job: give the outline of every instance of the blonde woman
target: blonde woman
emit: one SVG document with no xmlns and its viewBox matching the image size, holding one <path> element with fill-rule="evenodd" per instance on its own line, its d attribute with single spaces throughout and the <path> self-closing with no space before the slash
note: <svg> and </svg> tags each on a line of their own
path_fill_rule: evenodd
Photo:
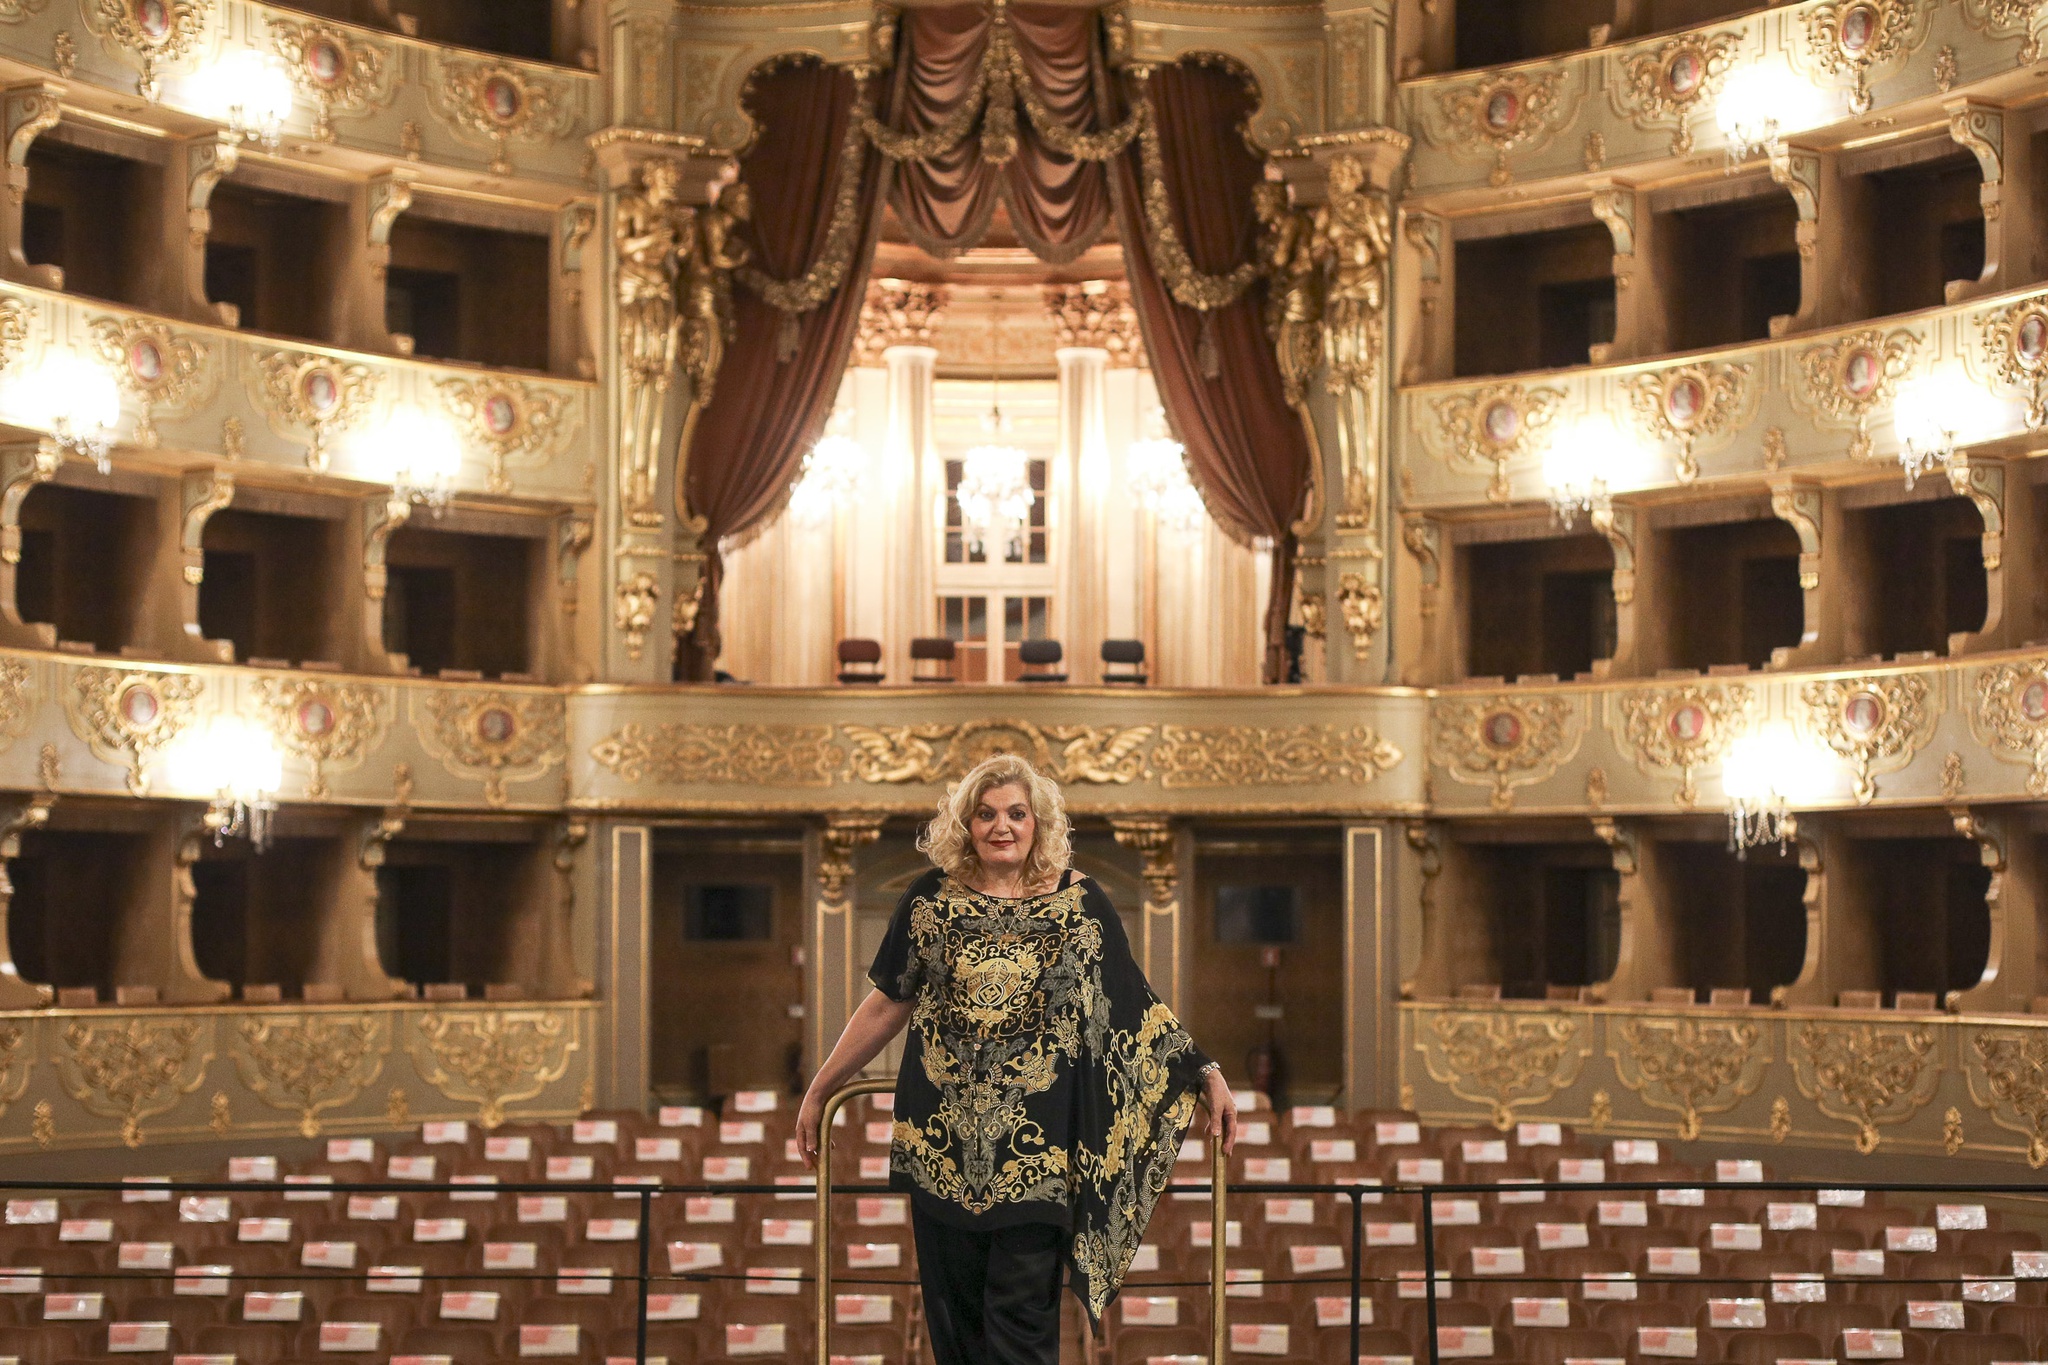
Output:
<svg viewBox="0 0 2048 1365">
<path fill-rule="evenodd" d="M 948 794 L 918 844 L 935 865 L 904 893 L 869 974 L 874 985 L 813 1080 L 799 1113 L 796 1136 L 807 1161 L 815 1164 L 823 1102 L 910 1025 L 895 1097 L 890 1186 L 909 1193 L 922 1289 L 937 1365 L 1054 1365 L 1058 1358 L 1061 1283 L 1064 1275 L 1095 1321 L 1114 1298 L 1174 1165 L 1199 1097 L 1209 1110 L 1208 1134 L 1229 1150 L 1236 1136 L 1236 1110 L 1221 1074 L 1150 988 L 1130 952 L 1117 910 L 1097 883 L 1070 870 L 1070 827 L 1058 787 L 1019 758 L 1000 754 L 978 764 Z"/>
</svg>

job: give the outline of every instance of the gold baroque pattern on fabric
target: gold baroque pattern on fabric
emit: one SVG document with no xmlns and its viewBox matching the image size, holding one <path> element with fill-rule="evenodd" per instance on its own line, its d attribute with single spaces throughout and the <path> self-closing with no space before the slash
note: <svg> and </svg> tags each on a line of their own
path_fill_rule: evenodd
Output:
<svg viewBox="0 0 2048 1365">
<path fill-rule="evenodd" d="M 1403 752 L 1369 726 L 1303 725 L 1288 727 L 1166 725 L 1151 758 L 1161 786 L 1169 789 L 1235 786 L 1289 786 L 1323 784 L 1368 784 L 1403 761 Z"/>
<path fill-rule="evenodd" d="M 550 1010 L 445 1011 L 416 1016 L 409 1050 L 420 1077 L 449 1099 L 478 1105 L 479 1122 L 488 1130 L 504 1122 L 507 1104 L 534 1097 L 566 1073 L 572 1053 L 581 1046 L 573 1016 Z"/>
<path fill-rule="evenodd" d="M 229 1048 L 243 1086 L 270 1107 L 298 1114 L 300 1135 L 315 1138 L 321 1132 L 320 1111 L 350 1102 L 378 1077 L 391 1044 L 391 1016 L 314 1013 L 282 1016 L 267 1014 L 239 1019 Z"/>
<path fill-rule="evenodd" d="M 1583 1016 L 1568 1013 L 1478 1012 L 1434 1012 L 1415 1044 L 1430 1076 L 1460 1098 L 1489 1106 L 1493 1125 L 1503 1132 L 1514 1125 L 1516 1108 L 1543 1103 L 1574 1084 L 1590 1051 Z"/>
<path fill-rule="evenodd" d="M 2028 1165 L 2037 1170 L 2048 1164 L 2048 1033 L 2040 1030 L 2000 1030 L 1987 1028 L 1976 1033 L 1961 1059 L 1972 1100 L 2000 1126 L 2026 1136 Z"/>
<path fill-rule="evenodd" d="M 1828 1023 L 1813 1021 L 1803 1024 L 1788 1042 L 1788 1054 L 1800 1092 L 1816 1102 L 1823 1115 L 1856 1124 L 1855 1149 L 1864 1154 L 1874 1153 L 1881 1141 L 1880 1127 L 1905 1121 L 1931 1100 L 1942 1069 L 1935 1055 L 1937 1042 L 1934 1032 L 1924 1025 L 1863 1022 Z"/>
<path fill-rule="evenodd" d="M 1769 1038 L 1761 1024 L 1744 1020 L 1657 1016 L 1610 1021 L 1607 1047 L 1619 1080 L 1652 1108 L 1679 1114 L 1677 1138 L 1691 1142 L 1700 1136 L 1700 1116 L 1730 1110 L 1757 1090 L 1771 1062 Z"/>
<path fill-rule="evenodd" d="M 1003 719 L 950 724 L 871 727 L 847 724 L 840 727 L 848 742 L 848 773 L 855 780 L 876 784 L 931 784 L 956 779 L 984 758 L 1000 753 L 1018 755 L 1062 783 L 1122 785 L 1141 778 L 1146 770 L 1143 748 L 1153 735 L 1153 726 L 1042 726 L 1027 720 Z"/>
<path fill-rule="evenodd" d="M 834 729 L 831 725 L 661 723 L 651 729 L 630 721 L 591 748 L 591 758 L 625 782 L 636 785 L 647 777 L 664 784 L 750 784 L 817 787 L 830 786 L 844 761 L 844 750 L 833 743 Z"/>
<path fill-rule="evenodd" d="M 102 1023 L 77 1020 L 66 1023 L 60 1034 L 61 1046 L 53 1052 L 52 1065 L 65 1092 L 94 1115 L 120 1120 L 123 1143 L 132 1148 L 143 1144 L 143 1120 L 168 1110 L 201 1085 L 214 1054 L 214 1020 L 210 1017 L 193 1019 L 158 1016 L 132 1016 Z"/>
</svg>

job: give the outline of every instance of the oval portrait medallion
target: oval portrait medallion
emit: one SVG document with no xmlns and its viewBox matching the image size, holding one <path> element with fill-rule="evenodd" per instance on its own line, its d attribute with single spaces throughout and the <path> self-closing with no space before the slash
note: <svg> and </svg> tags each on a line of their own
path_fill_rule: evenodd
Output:
<svg viewBox="0 0 2048 1365">
<path fill-rule="evenodd" d="M 2031 370 L 2040 367 L 2044 354 L 2048 354 L 2048 314 L 2029 312 L 2022 319 L 2013 334 L 2012 348 L 2015 359 L 2026 369 Z"/>
<path fill-rule="evenodd" d="M 1839 40 L 1842 51 L 1852 57 L 1860 57 L 1870 48 L 1878 25 L 1878 15 L 1874 6 L 1867 3 L 1856 3 L 1843 12 L 1839 30 Z"/>
<path fill-rule="evenodd" d="M 1683 100 L 1688 99 L 1700 89 L 1704 75 L 1703 63 L 1698 52 L 1688 49 L 1683 49 L 1673 55 L 1667 63 L 1665 70 L 1665 81 L 1667 89 L 1673 97 Z"/>
<path fill-rule="evenodd" d="M 140 338 L 129 349 L 128 362 L 132 374 L 145 384 L 153 384 L 162 377 L 164 370 L 162 353 L 156 342 L 147 338 Z"/>
<path fill-rule="evenodd" d="M 1702 740 L 1707 727 L 1708 719 L 1705 710 L 1695 703 L 1687 702 L 1673 709 L 1667 720 L 1667 731 L 1672 738 L 1681 744 L 1690 745 Z"/>
<path fill-rule="evenodd" d="M 341 48 L 333 40 L 323 37 L 316 40 L 306 48 L 305 67 L 312 78 L 319 86 L 328 87 L 340 82 L 344 73 L 345 59 Z"/>
<path fill-rule="evenodd" d="M 171 19 L 165 0 L 135 0 L 132 12 L 137 27 L 145 39 L 153 44 L 162 42 L 169 34 L 171 27 Z"/>
<path fill-rule="evenodd" d="M 319 697 L 308 697 L 302 701 L 295 711 L 295 721 L 302 735 L 312 739 L 320 739 L 331 733 L 335 727 L 335 713 L 327 701 Z"/>
<path fill-rule="evenodd" d="M 522 104 L 522 93 L 516 83 L 503 76 L 493 76 L 483 85 L 482 96 L 484 107 L 489 116 L 501 123 L 510 123 L 518 117 Z"/>
<path fill-rule="evenodd" d="M 1850 695 L 1842 704 L 1841 719 L 1844 729 L 1861 738 L 1875 733 L 1884 722 L 1886 709 L 1883 699 L 1874 692 L 1860 691 Z"/>
<path fill-rule="evenodd" d="M 1705 388 L 1697 378 L 1683 375 L 1667 386 L 1665 393 L 1665 415 L 1672 426 L 1682 430 L 1690 428 L 1700 419 L 1705 406 Z"/>
<path fill-rule="evenodd" d="M 300 383 L 301 395 L 312 412 L 317 415 L 323 416 L 331 412 L 338 404 L 339 390 L 333 373 L 325 368 L 316 368 L 306 372 Z"/>
<path fill-rule="evenodd" d="M 2048 679 L 2036 675 L 2021 691 L 2018 698 L 2018 708 L 2025 720 L 2037 725 L 2048 720 Z"/>
<path fill-rule="evenodd" d="M 485 400 L 481 409 L 486 428 L 494 435 L 503 436 L 508 434 L 516 427 L 518 416 L 517 409 L 510 397 L 502 393 L 495 393 Z"/>
<path fill-rule="evenodd" d="M 136 682 L 125 687 L 118 696 L 116 705 L 120 720 L 133 731 L 147 731 L 155 726 L 162 714 L 162 704 L 154 688 L 146 683 Z"/>
<path fill-rule="evenodd" d="M 1488 713 L 1481 721 L 1480 730 L 1483 741 L 1491 748 L 1498 750 L 1510 750 L 1518 745 L 1523 735 L 1523 727 L 1520 717 L 1512 711 L 1503 709 Z"/>
<path fill-rule="evenodd" d="M 511 711 L 501 706 L 490 706 L 478 713 L 475 724 L 475 731 L 479 739 L 487 745 L 498 746 L 509 743 L 516 734 L 518 726 L 517 719 Z"/>
<path fill-rule="evenodd" d="M 1513 129 L 1521 112 L 1521 100 L 1511 90 L 1496 90 L 1484 105 L 1484 119 L 1489 130 L 1497 134 L 1505 133 Z"/>
<path fill-rule="evenodd" d="M 1521 422 L 1521 414 L 1512 404 L 1503 401 L 1492 404 L 1486 411 L 1482 419 L 1483 429 L 1488 440 L 1496 446 L 1504 446 L 1514 441 L 1519 433 Z"/>
<path fill-rule="evenodd" d="M 1854 399 L 1867 399 L 1876 392 L 1882 380 L 1882 361 L 1876 353 L 1867 347 L 1859 347 L 1848 354 L 1843 360 L 1840 381 L 1842 389 Z"/>
</svg>

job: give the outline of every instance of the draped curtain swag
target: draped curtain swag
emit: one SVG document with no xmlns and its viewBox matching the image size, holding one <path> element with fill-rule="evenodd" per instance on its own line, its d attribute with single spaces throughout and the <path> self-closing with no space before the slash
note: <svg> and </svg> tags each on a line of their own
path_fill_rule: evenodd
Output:
<svg viewBox="0 0 2048 1365">
<path fill-rule="evenodd" d="M 1237 540 L 1271 539 L 1276 559 L 1266 621 L 1267 680 L 1282 678 L 1295 551 L 1291 525 L 1305 501 L 1311 469 L 1303 429 L 1283 399 L 1276 357 L 1263 331 L 1250 192 L 1264 171 L 1239 132 L 1255 98 L 1236 75 L 1212 67 L 1166 68 L 1137 84 L 1127 112 L 1120 107 L 1093 10 L 998 1 L 904 12 L 884 115 L 876 116 L 873 84 L 811 61 L 778 67 L 756 78 L 749 104 L 760 130 L 740 169 L 754 196 L 755 265 L 741 269 L 734 337 L 713 395 L 693 430 L 686 472 L 688 506 L 705 520 L 706 561 L 697 616 L 682 653 L 686 677 L 708 680 L 718 652 L 719 541 L 747 533 L 778 511 L 829 413 L 851 346 L 885 199 L 921 249 L 944 260 L 978 243 L 1001 202 L 1021 240 L 1042 260 L 1068 262 L 1095 244 L 1115 213 L 1137 310 L 1165 410 L 1211 513 Z"/>
</svg>

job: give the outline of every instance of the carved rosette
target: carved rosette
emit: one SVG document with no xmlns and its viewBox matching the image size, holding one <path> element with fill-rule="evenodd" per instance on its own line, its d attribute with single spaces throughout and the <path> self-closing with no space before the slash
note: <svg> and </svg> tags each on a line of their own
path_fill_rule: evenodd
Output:
<svg viewBox="0 0 2048 1365">
<path fill-rule="evenodd" d="M 130 1016 L 101 1022 L 75 1018 L 64 1025 L 50 1061 L 64 1091 L 91 1113 L 120 1121 L 124 1144 L 132 1148 L 143 1143 L 143 1120 L 167 1111 L 200 1086 L 215 1050 L 212 1017 Z"/>
<path fill-rule="evenodd" d="M 1235 786 L 1366 785 L 1402 762 L 1403 752 L 1368 726 L 1305 725 L 1290 727 L 1227 726 L 1197 727 L 1169 725 L 1161 727 L 1161 739 L 1151 758 L 1162 787 L 1170 789 Z"/>
<path fill-rule="evenodd" d="M 1610 91 L 1616 110 L 1642 132 L 1661 125 L 1673 127 L 1671 154 L 1686 155 L 1693 149 L 1692 119 L 1712 105 L 1733 65 L 1734 54 L 1744 41 L 1745 33 L 1741 30 L 1683 33 L 1624 58 Z"/>
<path fill-rule="evenodd" d="M 570 133 L 578 117 L 567 84 L 510 61 L 459 54 L 451 49 L 438 49 L 435 54 L 428 88 L 436 114 L 463 138 L 484 140 L 492 149 L 491 173 L 511 174 L 508 146 L 513 141 L 550 143 Z"/>
<path fill-rule="evenodd" d="M 328 442 L 348 431 L 367 414 L 378 393 L 382 376 L 367 366 L 306 352 L 274 351 L 251 358 L 250 387 L 252 400 L 265 414 L 274 430 L 288 439 L 307 439 L 307 468 L 324 472 L 329 460 Z"/>
<path fill-rule="evenodd" d="M 311 1139 L 321 1132 L 320 1112 L 355 1100 L 379 1075 L 391 1046 L 391 1016 L 365 1013 L 360 1015 L 321 1013 L 277 1015 L 267 1013 L 239 1020 L 229 1049 L 243 1086 L 266 1105 L 298 1115 L 301 1136 Z"/>
<path fill-rule="evenodd" d="M 1127 285 L 1120 282 L 1092 281 L 1080 284 L 1046 286 L 1044 293 L 1045 308 L 1053 324 L 1057 347 L 1089 347 L 1107 351 L 1111 368 L 1147 368 L 1147 362 L 1137 316 Z"/>
<path fill-rule="evenodd" d="M 492 493 L 505 494 L 514 491 L 508 469 L 521 462 L 544 463 L 556 451 L 565 433 L 562 421 L 566 399 L 562 393 L 503 377 L 475 379 L 447 378 L 435 384 L 443 405 L 489 457 L 488 488 Z"/>
<path fill-rule="evenodd" d="M 483 781 L 486 802 L 494 807 L 506 805 L 508 783 L 536 779 L 566 759 L 566 712 L 564 696 L 557 693 L 432 688 L 416 691 L 411 700 L 412 718 L 421 745 L 453 775 Z"/>
<path fill-rule="evenodd" d="M 1503 1132 L 1514 1125 L 1516 1109 L 1546 1102 L 1575 1083 L 1590 1051 L 1584 1017 L 1562 1012 L 1441 1012 L 1431 1013 L 1415 1044 L 1429 1075 L 1461 1099 L 1488 1106 L 1492 1123 Z"/>
<path fill-rule="evenodd" d="M 1674 799 L 1681 808 L 1692 809 L 1697 801 L 1697 773 L 1725 756 L 1732 742 L 1747 729 L 1757 694 L 1749 685 L 1707 683 L 1624 692 L 1612 698 L 1608 721 L 1619 743 L 1630 751 L 1640 772 L 1677 771 L 1680 779 Z"/>
<path fill-rule="evenodd" d="M 153 448 L 160 442 L 155 422 L 155 408 L 186 409 L 202 401 L 218 378 L 211 366 L 212 351 L 204 342 L 180 334 L 166 323 L 133 316 L 97 318 L 90 323 L 90 342 L 95 353 L 112 372 L 123 391 L 136 401 L 141 411 L 134 436 L 138 444 Z"/>
<path fill-rule="evenodd" d="M 1487 491 L 1489 499 L 1503 503 L 1510 499 L 1509 465 L 1513 460 L 1537 454 L 1566 396 L 1561 389 L 1545 387 L 1526 389 L 1518 383 L 1490 384 L 1431 401 L 1437 417 L 1441 444 L 1450 465 L 1489 467 L 1493 475 Z"/>
<path fill-rule="evenodd" d="M 338 682 L 324 678 L 299 676 L 262 676 L 252 681 L 250 697 L 264 714 L 271 733 L 284 752 L 308 766 L 307 797 L 320 800 L 329 794 L 328 778 L 332 772 L 357 767 L 366 755 L 381 744 L 392 720 L 392 701 L 388 689 L 367 684 Z"/>
<path fill-rule="evenodd" d="M 213 17 L 216 0 L 80 0 L 86 24 L 108 51 L 139 69 L 137 92 L 152 102 L 159 96 L 161 71 L 189 54 Z"/>
<path fill-rule="evenodd" d="M 1608 1050 L 1620 1081 L 1651 1108 L 1678 1114 L 1677 1138 L 1690 1142 L 1700 1137 L 1700 1116 L 1728 1111 L 1757 1090 L 1771 1062 L 1769 1038 L 1760 1024 L 1743 1020 L 1673 1016 L 1643 1016 L 1608 1023 Z"/>
<path fill-rule="evenodd" d="M 1856 1124 L 1855 1148 L 1864 1155 L 1875 1151 L 1881 1142 L 1880 1128 L 1906 1121 L 1932 1099 L 1943 1069 L 1936 1055 L 1936 1035 L 1925 1025 L 1860 1022 L 1811 1022 L 1803 1023 L 1788 1041 L 1788 1055 L 1800 1093 L 1815 1102 L 1824 1116 Z"/>
<path fill-rule="evenodd" d="M 311 133 L 317 141 L 332 141 L 335 135 L 332 120 L 336 113 L 359 115 L 383 106 L 391 96 L 387 74 L 392 68 L 387 47 L 360 31 L 315 20 L 302 21 L 273 16 L 267 20 L 272 41 L 297 90 L 318 107 Z"/>
<path fill-rule="evenodd" d="M 650 729 L 634 722 L 625 724 L 591 748 L 591 758 L 624 782 L 635 785 L 646 779 L 669 785 L 763 785 L 809 787 L 829 787 L 844 762 L 846 752 L 834 743 L 832 725 L 738 724 L 715 725 L 668 721 Z"/>
<path fill-rule="evenodd" d="M 1799 692 L 1805 730 L 1850 764 L 1853 777 L 1853 793 L 1858 804 L 1868 804 L 1877 794 L 1876 774 L 1902 769 L 1932 738 L 1939 714 L 1928 676 L 1916 674 L 1831 678 L 1804 683 Z"/>
<path fill-rule="evenodd" d="M 1799 355 L 1802 396 L 1809 411 L 1827 425 L 1853 431 L 1849 454 L 1852 459 L 1869 459 L 1873 451 L 1868 422 L 1873 414 L 1889 407 L 1921 344 L 1921 338 L 1905 328 L 1887 333 L 1875 327 L 1850 333 L 1804 350 Z"/>
<path fill-rule="evenodd" d="M 1973 735 L 2001 761 L 2028 766 L 2027 791 L 2036 798 L 2048 798 L 2048 658 L 2037 657 L 1989 666 L 1976 675 L 1977 703 L 1970 716 Z"/>
<path fill-rule="evenodd" d="M 1985 1029 L 1978 1030 L 1962 1050 L 1961 1060 L 1972 1100 L 2001 1127 L 2027 1138 L 2027 1161 L 2036 1170 L 2048 1164 L 2048 1032 L 2034 1029 Z"/>
<path fill-rule="evenodd" d="M 450 1100 L 478 1105 L 479 1122 L 488 1130 L 504 1122 L 506 1105 L 534 1097 L 566 1073 L 571 1056 L 581 1045 L 573 1015 L 546 1009 L 518 1010 L 453 1010 L 414 1015 L 409 1051 L 420 1077 Z"/>
<path fill-rule="evenodd" d="M 2025 421 L 2029 430 L 2039 430 L 2048 425 L 2048 299 L 2036 296 L 1975 316 L 1981 350 L 1987 368 L 1999 384 L 2018 393 L 2026 403 Z"/>
<path fill-rule="evenodd" d="M 1570 118 L 1563 95 L 1568 73 L 1560 69 L 1537 73 L 1510 70 L 1491 73 L 1475 81 L 1443 91 L 1438 96 L 1439 125 L 1424 136 L 1458 156 L 1492 158 L 1489 182 L 1499 188 L 1513 181 L 1507 158 L 1511 152 L 1541 145 Z"/>
<path fill-rule="evenodd" d="M 1695 445 L 1721 437 L 1740 425 L 1757 398 L 1756 387 L 1750 382 L 1755 368 L 1751 363 L 1698 362 L 1629 376 L 1622 383 L 1639 429 L 1647 438 L 1677 447 L 1676 476 L 1681 484 L 1691 484 L 1699 475 Z"/>
<path fill-rule="evenodd" d="M 1502 693 L 1473 699 L 1449 695 L 1434 699 L 1431 709 L 1431 752 L 1434 760 L 1462 784 L 1490 787 L 1492 808 L 1505 811 L 1512 805 L 1514 788 L 1547 780 L 1576 752 L 1584 730 L 1583 720 L 1569 696 Z"/>
<path fill-rule="evenodd" d="M 1925 15 L 1934 7 L 1930 0 L 1842 0 L 1814 7 L 1805 13 L 1806 51 L 1816 68 L 1826 75 L 1851 79 L 1850 109 L 1857 114 L 1868 113 L 1874 100 L 1868 84 L 1871 72 L 1906 57 L 1924 41 L 1927 30 Z"/>
<path fill-rule="evenodd" d="M 1144 747 L 1154 734 L 1153 727 L 1040 726 L 1030 721 L 1008 719 L 889 727 L 841 726 L 847 744 L 848 774 L 856 780 L 876 784 L 932 784 L 955 780 L 983 759 L 996 754 L 1016 754 L 1065 784 L 1123 785 L 1142 777 L 1146 771 Z"/>
<path fill-rule="evenodd" d="M 125 767 L 129 793 L 138 796 L 148 793 L 147 765 L 194 721 L 204 682 L 200 676 L 178 673 L 158 673 L 89 666 L 79 668 L 65 697 L 66 714 L 73 731 L 103 761 Z"/>
</svg>

